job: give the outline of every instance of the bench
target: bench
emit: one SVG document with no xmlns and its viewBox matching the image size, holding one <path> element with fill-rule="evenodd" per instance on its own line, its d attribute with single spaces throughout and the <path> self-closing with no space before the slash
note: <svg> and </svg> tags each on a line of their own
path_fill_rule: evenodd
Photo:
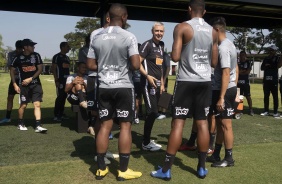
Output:
<svg viewBox="0 0 282 184">
<path fill-rule="evenodd" d="M 72 111 L 76 113 L 76 124 L 77 122 L 76 131 L 79 133 L 86 133 L 88 129 L 88 111 L 82 107 L 78 105 L 72 105 L 71 107 Z"/>
</svg>

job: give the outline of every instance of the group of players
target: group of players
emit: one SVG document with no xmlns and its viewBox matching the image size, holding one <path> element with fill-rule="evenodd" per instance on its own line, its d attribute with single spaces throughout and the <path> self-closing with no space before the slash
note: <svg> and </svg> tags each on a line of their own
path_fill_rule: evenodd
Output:
<svg viewBox="0 0 282 184">
<path fill-rule="evenodd" d="M 64 115 L 62 105 L 65 101 L 59 101 L 67 98 L 72 104 L 76 103 L 85 108 L 92 106 L 91 113 L 94 124 L 98 169 L 96 173 L 96 179 L 101 180 L 108 174 L 109 170 L 105 163 L 105 159 L 109 141 L 109 136 L 114 122 L 113 117 L 119 123 L 120 131 L 118 145 L 120 162 L 117 179 L 121 181 L 141 177 L 142 173 L 128 168 L 132 140 L 131 131 L 131 125 L 136 115 L 136 101 L 133 82 L 133 72 L 139 69 L 141 76 L 141 83 L 146 109 L 146 117 L 144 127 L 144 135 L 142 145 L 142 150 L 156 151 L 163 147 L 150 138 L 154 122 L 158 116 L 158 100 L 165 89 L 162 65 L 164 58 L 164 45 L 161 40 L 164 34 L 164 25 L 157 21 L 152 28 L 152 39 L 145 42 L 138 48 L 136 36 L 124 29 L 128 16 L 126 7 L 120 4 L 112 4 L 106 17 L 106 23 L 104 27 L 94 31 L 86 42 L 87 47 L 80 50 L 82 62 L 78 62 L 78 69 L 76 74 L 70 75 L 66 72 L 69 67 L 69 61 L 65 54 L 69 51 L 69 46 L 65 41 L 60 44 L 61 52 L 53 57 L 53 68 L 61 68 L 53 71 L 58 94 L 55 105 L 55 120 L 60 121 Z M 152 177 L 171 180 L 171 169 L 177 152 L 181 145 L 183 129 L 186 118 L 192 117 L 194 121 L 194 128 L 196 132 L 198 155 L 197 176 L 204 179 L 208 172 L 205 166 L 206 160 L 213 162 L 212 167 L 219 167 L 234 166 L 233 153 L 233 139 L 232 120 L 237 92 L 238 69 L 237 62 L 237 53 L 234 45 L 226 36 L 226 23 L 224 18 L 218 17 L 212 19 L 210 25 L 202 18 L 206 12 L 204 0 L 191 0 L 188 9 L 191 20 L 179 24 L 175 27 L 173 35 L 173 43 L 171 57 L 174 62 L 180 62 L 174 90 L 172 104 L 172 124 L 163 166 L 157 170 L 150 173 Z M 44 132 L 48 130 L 42 127 L 40 122 L 41 118 L 40 104 L 43 94 L 39 76 L 42 71 L 42 61 L 39 54 L 34 51 L 35 42 L 29 39 L 24 39 L 20 45 L 23 47 L 23 52 L 18 54 L 11 63 L 11 72 L 12 88 L 20 94 L 19 122 L 18 129 L 27 130 L 23 121 L 23 114 L 28 102 L 33 101 L 36 121 L 35 132 Z M 210 136 L 207 118 L 209 114 L 217 121 L 217 130 L 215 148 L 212 156 L 207 158 Z M 219 156 L 223 142 L 225 147 L 225 157 L 221 160 Z M 212 66 L 214 70 L 213 86 L 211 82 Z M 87 80 L 83 74 L 89 69 L 89 74 Z M 17 70 L 20 75 L 16 77 Z M 59 95 L 65 95 L 69 93 L 67 97 Z"/>
</svg>

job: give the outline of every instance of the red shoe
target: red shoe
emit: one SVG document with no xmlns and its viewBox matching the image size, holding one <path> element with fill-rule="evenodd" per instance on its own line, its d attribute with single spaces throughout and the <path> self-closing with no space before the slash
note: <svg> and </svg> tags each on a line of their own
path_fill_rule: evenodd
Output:
<svg viewBox="0 0 282 184">
<path fill-rule="evenodd" d="M 185 143 L 183 144 L 182 144 L 178 150 L 179 151 L 186 151 L 186 150 L 190 151 L 194 151 L 198 148 L 194 145 L 192 146 L 190 146 Z"/>
<path fill-rule="evenodd" d="M 213 154 L 214 150 L 209 148 L 207 154 Z"/>
</svg>

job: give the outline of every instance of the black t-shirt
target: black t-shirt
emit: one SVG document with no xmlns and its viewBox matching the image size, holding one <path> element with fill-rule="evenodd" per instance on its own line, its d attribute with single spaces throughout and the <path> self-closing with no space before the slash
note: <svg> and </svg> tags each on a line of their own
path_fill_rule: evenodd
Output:
<svg viewBox="0 0 282 184">
<path fill-rule="evenodd" d="M 34 52 L 28 55 L 20 54 L 15 57 L 11 64 L 12 67 L 17 68 L 19 72 L 20 83 L 20 85 L 22 81 L 33 76 L 38 70 L 38 65 L 43 64 L 41 57 L 38 53 Z M 41 84 L 39 77 L 37 77 L 32 80 L 32 82 L 28 85 L 38 83 L 36 84 Z"/>
<path fill-rule="evenodd" d="M 142 58 L 144 58 L 144 60 L 142 64 L 144 68 L 148 75 L 155 77 L 159 82 L 157 82 L 157 85 L 160 85 L 160 82 L 162 76 L 162 71 L 163 55 L 164 51 L 162 46 L 159 44 L 154 43 L 152 39 L 150 39 L 142 44 L 139 49 L 139 53 Z M 141 84 L 144 85 L 146 84 L 146 79 L 142 74 L 141 79 Z"/>
<path fill-rule="evenodd" d="M 264 75 L 263 80 L 265 82 L 278 83 L 278 70 L 277 65 L 280 59 L 278 56 L 273 56 L 271 57 L 269 56 L 264 59 L 260 69 L 264 71 Z"/>
<path fill-rule="evenodd" d="M 65 82 L 67 78 L 69 74 L 70 76 L 69 66 L 70 68 L 70 60 L 68 56 L 64 54 L 59 53 L 53 56 L 52 63 L 57 65 L 57 68 L 56 68 L 59 81 L 65 83 Z"/>
<path fill-rule="evenodd" d="M 239 71 L 244 70 L 249 70 L 251 69 L 253 64 L 252 63 L 251 61 L 247 60 L 245 62 L 241 62 L 239 61 L 238 63 Z M 238 82 L 239 84 L 241 80 L 243 82 L 244 80 L 244 83 L 249 83 L 249 74 L 247 74 L 243 75 L 239 74 Z"/>
</svg>

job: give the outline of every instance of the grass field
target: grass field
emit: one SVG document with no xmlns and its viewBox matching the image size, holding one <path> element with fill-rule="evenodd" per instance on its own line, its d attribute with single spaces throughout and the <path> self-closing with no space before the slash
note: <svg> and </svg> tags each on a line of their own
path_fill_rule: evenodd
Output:
<svg viewBox="0 0 282 184">
<path fill-rule="evenodd" d="M 12 113 L 12 122 L 0 125 L 0 184 L 15 183 L 37 183 L 72 183 L 76 184 L 85 183 L 117 183 L 116 178 L 118 165 L 118 161 L 112 160 L 110 167 L 110 173 L 101 181 L 96 181 L 94 176 L 97 166 L 93 159 L 95 152 L 95 146 L 93 137 L 85 133 L 77 133 L 75 130 L 75 114 L 71 112 L 70 105 L 66 102 L 66 113 L 71 119 L 60 123 L 52 121 L 53 115 L 53 109 L 55 97 L 55 88 L 52 76 L 45 75 L 40 77 L 43 84 L 44 94 L 42 106 L 42 122 L 48 130 L 48 134 L 40 134 L 34 133 L 33 127 L 34 123 L 33 108 L 31 103 L 25 113 L 25 121 L 29 131 L 18 131 L 16 127 L 17 121 L 18 95 L 14 101 L 14 109 Z M 235 167 L 218 169 L 219 168 L 211 168 L 208 163 L 209 175 L 203 180 L 196 178 L 197 156 L 195 152 L 178 152 L 172 170 L 172 178 L 171 183 L 281 183 L 282 179 L 281 173 L 282 129 L 282 119 L 276 119 L 272 117 L 263 117 L 259 116 L 263 106 L 263 93 L 261 84 L 251 84 L 251 91 L 256 115 L 252 117 L 247 115 L 248 111 L 246 107 L 244 110 L 245 113 L 240 120 L 234 120 L 233 123 L 235 138 L 234 155 L 235 163 Z M 164 146 L 160 152 L 147 152 L 141 150 L 141 146 L 144 121 L 137 125 L 132 125 L 132 134 L 133 138 L 132 149 L 132 155 L 130 160 L 129 167 L 142 172 L 143 176 L 137 180 L 127 181 L 125 183 L 166 183 L 164 181 L 150 177 L 149 173 L 158 165 L 162 165 L 168 137 L 170 130 L 170 117 L 163 120 L 156 120 L 152 133 L 153 139 Z M 7 90 L 10 79 L 8 73 L 0 73 L 0 94 L 1 98 L 0 103 L 0 118 L 5 116 Z M 114 139 L 110 141 L 109 150 L 117 154 L 117 140 L 119 132 L 116 126 L 113 131 Z M 191 120 L 187 120 L 183 137 L 184 140 L 188 138 L 191 130 Z M 169 85 L 169 92 L 173 92 L 174 78 L 170 76 Z M 272 108 L 272 100 L 270 104 Z"/>
</svg>

